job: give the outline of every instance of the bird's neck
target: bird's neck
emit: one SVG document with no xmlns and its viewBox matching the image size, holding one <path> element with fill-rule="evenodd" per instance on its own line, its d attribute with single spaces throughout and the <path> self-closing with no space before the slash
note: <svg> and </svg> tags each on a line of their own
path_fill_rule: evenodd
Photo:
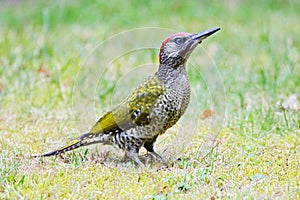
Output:
<svg viewBox="0 0 300 200">
<path fill-rule="evenodd" d="M 159 68 L 155 75 L 167 86 L 169 85 L 173 85 L 171 84 L 177 81 L 174 81 L 177 79 L 188 78 L 187 75 L 185 64 L 186 63 L 181 63 L 181 64 L 177 66 L 173 66 L 162 64 L 160 64 Z"/>
</svg>

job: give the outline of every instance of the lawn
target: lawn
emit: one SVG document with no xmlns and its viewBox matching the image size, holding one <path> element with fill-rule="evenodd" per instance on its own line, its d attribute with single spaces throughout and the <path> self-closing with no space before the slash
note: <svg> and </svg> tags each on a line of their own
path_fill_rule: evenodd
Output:
<svg viewBox="0 0 300 200">
<path fill-rule="evenodd" d="M 197 1 L 96 1 L 17 1 L 0 1 L 0 195 L 0 199 L 215 199 L 300 199 L 300 49 L 299 2 L 291 0 L 270 0 L 253 2 L 249 0 Z M 38 159 L 31 156 L 49 151 L 67 143 L 89 129 L 104 112 L 108 111 L 157 69 L 157 56 L 161 42 L 170 34 L 176 32 L 188 32 L 193 33 L 220 26 L 222 30 L 206 39 L 191 55 L 187 67 L 192 89 L 192 98 L 187 112 L 179 122 L 158 139 L 155 147 L 169 163 L 169 168 L 165 169 L 142 150 L 140 154 L 147 167 L 144 171 L 129 161 L 122 160 L 123 152 L 110 146 L 94 145 L 78 149 L 60 156 Z"/>
</svg>

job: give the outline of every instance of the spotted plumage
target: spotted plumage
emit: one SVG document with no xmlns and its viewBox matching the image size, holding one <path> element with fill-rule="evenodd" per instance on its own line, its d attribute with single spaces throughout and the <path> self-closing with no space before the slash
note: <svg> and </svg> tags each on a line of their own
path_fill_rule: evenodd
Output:
<svg viewBox="0 0 300 200">
<path fill-rule="evenodd" d="M 159 161 L 166 162 L 159 154 L 154 151 L 154 144 L 158 136 L 174 125 L 184 113 L 189 103 L 190 97 L 190 86 L 185 66 L 188 58 L 193 49 L 207 37 L 220 29 L 218 28 L 194 34 L 184 33 L 176 33 L 171 35 L 166 39 L 162 43 L 159 54 L 159 60 L 160 64 L 157 72 L 138 87 L 124 100 L 116 107 L 102 116 L 91 129 L 88 133 L 82 135 L 69 144 L 51 152 L 41 155 L 42 156 L 52 156 L 66 152 L 82 146 L 98 143 L 114 145 L 126 152 L 127 156 L 134 160 L 138 165 L 145 166 L 138 158 L 138 152 L 141 147 L 145 147 L 147 151 L 153 154 Z"/>
</svg>

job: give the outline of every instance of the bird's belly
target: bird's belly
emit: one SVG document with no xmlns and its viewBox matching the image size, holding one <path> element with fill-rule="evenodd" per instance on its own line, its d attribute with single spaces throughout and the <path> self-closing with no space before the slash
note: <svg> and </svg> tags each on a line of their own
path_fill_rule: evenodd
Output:
<svg viewBox="0 0 300 200">
<path fill-rule="evenodd" d="M 159 100 L 156 107 L 151 111 L 150 118 L 150 123 L 146 125 L 137 127 L 138 132 L 141 132 L 145 137 L 146 138 L 151 138 L 155 136 L 155 135 L 162 134 L 169 128 L 176 124 L 177 122 L 184 113 L 188 105 L 189 101 L 189 95 L 187 96 L 186 94 L 185 98 L 172 98 L 172 96 L 167 96 L 162 98 L 160 102 Z"/>
<path fill-rule="evenodd" d="M 175 98 L 170 95 L 166 95 L 158 101 L 156 106 L 151 110 L 149 124 L 138 125 L 126 130 L 125 130 L 114 136 L 114 140 L 112 143 L 116 144 L 120 149 L 126 149 L 132 146 L 132 141 L 134 141 L 135 145 L 140 146 L 146 141 L 156 136 L 164 133 L 168 129 L 177 123 L 177 122 L 184 113 L 188 105 L 189 101 L 189 95 L 185 95 L 184 98 Z"/>
</svg>

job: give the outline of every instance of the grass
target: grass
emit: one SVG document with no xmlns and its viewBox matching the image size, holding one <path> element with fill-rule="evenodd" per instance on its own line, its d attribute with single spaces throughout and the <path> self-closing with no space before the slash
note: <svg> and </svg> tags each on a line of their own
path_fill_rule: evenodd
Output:
<svg viewBox="0 0 300 200">
<path fill-rule="evenodd" d="M 300 199 L 300 178 L 299 171 L 300 135 L 299 103 L 294 100 L 287 104 L 292 108 L 283 108 L 283 104 L 294 94 L 299 100 L 300 88 L 299 22 L 298 1 L 268 1 L 258 2 L 233 0 L 196 2 L 197 1 L 143 2 L 134 0 L 130 3 L 121 1 L 104 2 L 94 1 L 88 4 L 84 1 L 4 1 L 0 2 L 0 109 L 0 199 L 95 199 L 213 199 L 217 198 L 232 199 Z M 167 170 L 158 170 L 156 164 L 149 164 L 146 170 L 142 171 L 129 162 L 120 162 L 123 152 L 98 145 L 80 149 L 62 156 L 38 160 L 29 157 L 34 154 L 44 152 L 62 145 L 90 128 L 100 115 L 108 110 L 148 76 L 156 70 L 158 49 L 162 40 L 170 33 L 178 31 L 197 32 L 220 25 L 223 30 L 208 39 L 191 56 L 188 70 L 193 90 L 193 99 L 185 117 L 157 141 L 156 149 L 175 164 Z M 184 148 L 182 140 L 190 144 Z M 213 113 L 212 117 L 206 116 L 205 113 Z"/>
</svg>

